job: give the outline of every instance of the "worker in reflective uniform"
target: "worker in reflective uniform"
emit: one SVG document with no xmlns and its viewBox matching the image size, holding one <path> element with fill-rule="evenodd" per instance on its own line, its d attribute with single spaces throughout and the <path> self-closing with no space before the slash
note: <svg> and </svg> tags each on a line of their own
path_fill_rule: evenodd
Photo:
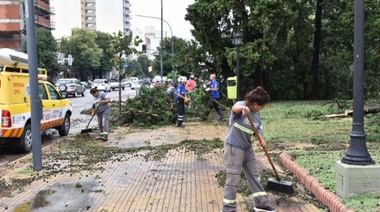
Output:
<svg viewBox="0 0 380 212">
<path fill-rule="evenodd" d="M 109 127 L 110 107 L 109 102 L 110 104 L 110 99 L 106 93 L 102 91 L 99 91 L 96 86 L 95 88 L 90 89 L 90 93 L 94 98 L 93 105 L 92 116 L 97 115 L 98 125 L 100 131 L 100 135 L 95 138 L 100 140 L 104 141 L 108 141 Z"/>
<path fill-rule="evenodd" d="M 186 97 L 186 93 L 185 86 L 186 81 L 181 79 L 179 82 L 179 84 L 176 89 L 176 103 L 178 112 L 177 121 L 177 126 L 180 127 L 185 127 L 185 125 L 183 123 L 185 110 L 184 103 L 189 101 L 190 100 Z"/>
<path fill-rule="evenodd" d="M 223 211 L 236 211 L 236 194 L 241 178 L 241 171 L 243 170 L 248 181 L 249 187 L 255 202 L 254 211 L 268 211 L 272 212 L 277 210 L 269 206 L 269 199 L 267 194 L 261 184 L 259 172 L 252 144 L 254 139 L 253 130 L 246 116 L 250 115 L 261 137 L 263 132 L 262 123 L 259 111 L 269 102 L 270 98 L 269 94 L 265 91 L 263 87 L 259 86 L 247 94 L 245 100 L 236 102 L 232 108 L 230 119 L 230 124 L 227 136 L 224 145 L 224 162 L 226 166 L 226 181 L 224 189 L 223 206 Z M 265 140 L 262 139 L 263 143 L 259 141 L 259 145 L 264 146 L 266 145 Z"/>
</svg>

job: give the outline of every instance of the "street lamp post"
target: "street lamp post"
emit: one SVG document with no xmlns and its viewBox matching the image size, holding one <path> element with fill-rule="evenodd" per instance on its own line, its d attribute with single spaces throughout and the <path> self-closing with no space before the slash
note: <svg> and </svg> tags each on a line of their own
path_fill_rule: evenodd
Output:
<svg viewBox="0 0 380 212">
<path fill-rule="evenodd" d="M 163 83 L 163 0 L 161 0 L 161 36 L 160 53 L 160 69 L 161 83 Z"/>
<path fill-rule="evenodd" d="M 171 33 L 171 54 L 172 60 L 171 64 L 172 68 L 172 72 L 174 73 L 174 45 L 173 33 L 172 29 L 170 25 L 166 20 L 162 19 L 162 22 L 163 21 L 168 25 Z M 150 18 L 157 19 L 161 20 L 161 18 L 156 17 L 152 16 L 138 15 L 137 13 L 136 16 L 147 18 Z M 162 29 L 161 32 L 163 31 Z M 162 44 L 162 39 L 161 41 Z M 160 37 L 162 38 L 162 36 Z M 162 46 L 161 47 L 162 49 Z"/>
<path fill-rule="evenodd" d="M 242 39 L 243 37 L 242 33 L 238 32 L 237 32 L 234 37 L 235 39 L 235 44 L 237 48 L 237 80 L 237 100 L 240 100 L 240 89 L 239 91 L 240 83 L 240 73 L 239 75 L 240 69 L 240 47 L 242 43 Z"/>
<path fill-rule="evenodd" d="M 365 141 L 366 135 L 364 131 L 364 103 L 363 99 L 364 93 L 364 29 L 364 1 L 355 1 L 354 31 L 354 74 L 353 97 L 353 117 L 352 130 L 350 134 L 350 145 L 346 155 L 342 158 L 341 162 L 346 164 L 359 165 L 367 165 L 375 163 L 371 158 L 366 146 L 366 142 Z"/>
</svg>

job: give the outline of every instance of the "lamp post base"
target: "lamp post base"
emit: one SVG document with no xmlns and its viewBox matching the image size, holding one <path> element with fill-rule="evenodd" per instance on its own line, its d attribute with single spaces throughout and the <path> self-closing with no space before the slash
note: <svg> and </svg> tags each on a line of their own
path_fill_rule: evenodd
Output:
<svg viewBox="0 0 380 212">
<path fill-rule="evenodd" d="M 350 135 L 351 139 L 349 148 L 346 154 L 342 159 L 342 163 L 354 165 L 368 165 L 376 163 L 371 159 L 371 158 L 366 146 L 365 138 L 366 136 L 363 129 L 360 126 L 360 129 L 354 129 L 352 133 Z"/>
<path fill-rule="evenodd" d="M 336 173 L 335 177 L 336 181 L 336 192 L 339 196 L 344 198 L 354 194 L 370 192 L 376 192 L 380 191 L 380 182 L 378 179 L 378 174 L 380 171 L 380 164 L 364 166 L 352 165 L 348 165 L 341 162 L 343 161 L 336 161 Z"/>
</svg>

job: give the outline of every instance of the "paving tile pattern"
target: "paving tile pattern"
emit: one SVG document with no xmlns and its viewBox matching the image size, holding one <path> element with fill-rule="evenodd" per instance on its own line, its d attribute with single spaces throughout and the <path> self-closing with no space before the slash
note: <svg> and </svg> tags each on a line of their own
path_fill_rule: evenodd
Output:
<svg viewBox="0 0 380 212">
<path fill-rule="evenodd" d="M 225 168 L 222 162 L 222 150 L 216 150 L 210 153 L 200 156 L 193 152 L 181 147 L 169 151 L 165 158 L 158 161 L 145 159 L 142 154 L 127 155 L 121 160 L 114 160 L 100 165 L 105 170 L 92 172 L 85 171 L 75 174 L 61 174 L 50 179 L 35 181 L 30 185 L 16 192 L 10 197 L 4 197 L 0 199 L 0 211 L 31 211 L 60 211 L 94 211 L 104 212 L 114 211 L 119 212 L 165 211 L 188 212 L 199 211 L 221 211 L 222 203 L 223 187 L 218 185 L 216 174 Z M 153 146 L 178 143 L 183 140 L 218 139 L 224 140 L 228 127 L 210 123 L 206 124 L 199 122 L 186 123 L 185 129 L 172 126 L 150 130 L 136 130 L 132 132 L 122 129 L 115 130 L 110 134 L 109 141 L 105 145 L 124 147 Z M 319 211 L 312 203 L 301 203 L 291 207 L 275 206 L 281 212 L 310 212 Z M 252 206 L 252 201 L 248 198 L 238 195 L 238 211 L 248 211 Z M 43 207 L 36 207 L 37 196 L 42 192 L 49 193 L 44 199 L 45 203 Z M 257 155 L 261 168 L 266 168 L 266 164 L 260 162 L 265 160 L 264 155 Z M 277 197 L 270 193 L 271 198 L 275 202 Z"/>
</svg>

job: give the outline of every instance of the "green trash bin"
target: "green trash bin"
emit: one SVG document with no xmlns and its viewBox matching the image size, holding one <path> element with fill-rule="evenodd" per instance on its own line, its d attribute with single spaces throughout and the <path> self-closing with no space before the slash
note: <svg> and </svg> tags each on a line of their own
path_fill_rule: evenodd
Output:
<svg viewBox="0 0 380 212">
<path fill-rule="evenodd" d="M 236 77 L 231 77 L 227 78 L 227 93 L 228 99 L 237 99 L 237 77 L 235 76 Z"/>
</svg>

